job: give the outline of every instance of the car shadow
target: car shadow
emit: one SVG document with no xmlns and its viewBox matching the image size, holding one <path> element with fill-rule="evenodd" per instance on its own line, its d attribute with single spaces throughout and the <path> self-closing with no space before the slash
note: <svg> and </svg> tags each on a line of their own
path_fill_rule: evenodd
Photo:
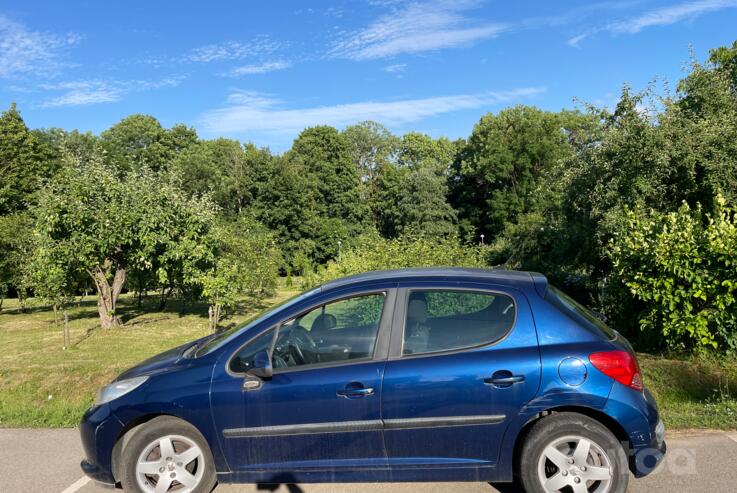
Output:
<svg viewBox="0 0 737 493">
<path fill-rule="evenodd" d="M 290 493 L 304 493 L 304 491 L 299 485 L 292 483 L 257 483 L 257 490 L 262 491 L 268 491 L 273 492 L 277 490 L 280 486 L 284 485 Z"/>
</svg>

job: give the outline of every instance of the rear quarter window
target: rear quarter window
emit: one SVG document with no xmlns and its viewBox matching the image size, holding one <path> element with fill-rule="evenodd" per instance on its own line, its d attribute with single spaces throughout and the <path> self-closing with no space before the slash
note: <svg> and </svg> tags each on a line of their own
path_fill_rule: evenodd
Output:
<svg viewBox="0 0 737 493">
<path fill-rule="evenodd" d="M 611 340 L 616 339 L 616 332 L 608 326 L 591 311 L 554 286 L 549 285 L 546 294 L 545 299 L 556 307 L 565 315 L 573 320 L 586 329 L 598 336 Z"/>
</svg>

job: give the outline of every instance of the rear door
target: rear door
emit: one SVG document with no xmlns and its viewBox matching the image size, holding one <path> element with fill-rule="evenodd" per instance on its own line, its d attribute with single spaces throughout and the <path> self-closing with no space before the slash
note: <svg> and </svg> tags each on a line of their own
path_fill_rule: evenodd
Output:
<svg viewBox="0 0 737 493">
<path fill-rule="evenodd" d="M 385 442 L 389 464 L 395 469 L 423 466 L 463 467 L 468 466 L 492 466 L 496 463 L 501 441 L 508 423 L 536 393 L 540 379 L 540 361 L 536 335 L 528 302 L 522 293 L 512 289 L 483 286 L 449 287 L 425 284 L 403 286 L 398 293 L 391 337 L 390 357 L 385 370 L 382 397 Z"/>
</svg>

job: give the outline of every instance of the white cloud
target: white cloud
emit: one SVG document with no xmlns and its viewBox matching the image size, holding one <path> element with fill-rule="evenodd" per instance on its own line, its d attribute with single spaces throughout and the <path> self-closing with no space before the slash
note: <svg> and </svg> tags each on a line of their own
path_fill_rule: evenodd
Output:
<svg viewBox="0 0 737 493">
<path fill-rule="evenodd" d="M 0 78 L 16 78 L 28 75 L 41 76 L 50 76 L 66 65 L 61 59 L 65 48 L 77 43 L 80 38 L 77 34 L 58 35 L 37 31 L 30 30 L 24 25 L 0 15 Z"/>
<path fill-rule="evenodd" d="M 589 36 L 588 32 L 578 35 L 571 38 L 566 43 L 570 46 L 577 48 L 579 47 L 581 42 Z"/>
<path fill-rule="evenodd" d="M 650 11 L 636 17 L 609 25 L 606 30 L 616 33 L 623 33 L 632 34 L 637 33 L 646 28 L 656 26 L 670 25 L 676 23 L 686 20 L 690 20 L 706 13 L 712 12 L 728 8 L 733 8 L 737 7 L 737 0 L 699 0 L 661 8 Z"/>
<path fill-rule="evenodd" d="M 119 101 L 124 96 L 132 92 L 138 92 L 166 87 L 173 87 L 180 83 L 183 77 L 172 77 L 155 81 L 131 80 L 127 81 L 93 80 L 74 81 L 51 84 L 43 84 L 38 87 L 43 90 L 51 92 L 62 92 L 59 95 L 46 100 L 38 106 L 45 108 L 51 108 L 88 105 Z"/>
<path fill-rule="evenodd" d="M 510 25 L 499 23 L 478 23 L 463 13 L 476 6 L 479 2 L 471 0 L 436 0 L 429 3 L 409 3 L 396 8 L 381 17 L 364 29 L 349 34 L 335 43 L 328 53 L 328 57 L 357 60 L 380 59 L 404 53 L 417 53 L 461 46 L 470 45 L 481 40 L 495 37 L 510 29 Z"/>
<path fill-rule="evenodd" d="M 434 97 L 385 102 L 373 101 L 293 109 L 284 108 L 282 102 L 262 93 L 246 91 L 235 92 L 228 97 L 229 106 L 205 113 L 200 121 L 205 131 L 215 134 L 233 134 L 247 132 L 296 133 L 307 127 L 317 125 L 329 125 L 341 127 L 364 120 L 375 120 L 390 126 L 395 126 L 418 121 L 445 113 L 468 109 L 474 109 L 533 97 L 542 93 L 546 89 L 538 87 L 531 87 L 495 92 L 491 91 L 482 93 Z"/>
<path fill-rule="evenodd" d="M 388 73 L 392 73 L 397 74 L 403 73 L 406 70 L 407 64 L 395 64 L 384 67 L 382 70 Z"/>
<path fill-rule="evenodd" d="M 275 71 L 287 69 L 287 68 L 291 67 L 291 63 L 284 61 L 274 61 L 272 62 L 268 62 L 257 64 L 251 64 L 234 68 L 223 75 L 235 77 L 246 75 L 262 74 Z"/>
<path fill-rule="evenodd" d="M 589 30 L 568 40 L 568 44 L 573 47 L 578 47 L 583 40 L 599 32 L 608 32 L 612 34 L 636 34 L 649 27 L 670 25 L 685 21 L 693 20 L 704 14 L 730 8 L 737 8 L 737 0 L 698 0 L 654 9 L 632 17 Z"/>
<path fill-rule="evenodd" d="M 252 57 L 265 56 L 273 53 L 282 47 L 282 44 L 273 40 L 266 36 L 260 36 L 247 42 L 233 41 L 207 45 L 196 48 L 188 54 L 184 56 L 184 61 L 205 63 L 216 61 L 239 60 Z"/>
</svg>

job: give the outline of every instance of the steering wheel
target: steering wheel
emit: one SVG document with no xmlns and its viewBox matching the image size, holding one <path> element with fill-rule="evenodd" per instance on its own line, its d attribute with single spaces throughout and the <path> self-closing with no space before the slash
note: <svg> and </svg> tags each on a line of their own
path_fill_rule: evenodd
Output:
<svg viewBox="0 0 737 493">
<path fill-rule="evenodd" d="M 289 332 L 286 339 L 286 345 L 292 353 L 292 355 L 298 364 L 305 364 L 312 363 L 305 356 L 303 349 L 315 350 L 318 347 L 305 328 L 301 326 L 294 326 Z"/>
</svg>

